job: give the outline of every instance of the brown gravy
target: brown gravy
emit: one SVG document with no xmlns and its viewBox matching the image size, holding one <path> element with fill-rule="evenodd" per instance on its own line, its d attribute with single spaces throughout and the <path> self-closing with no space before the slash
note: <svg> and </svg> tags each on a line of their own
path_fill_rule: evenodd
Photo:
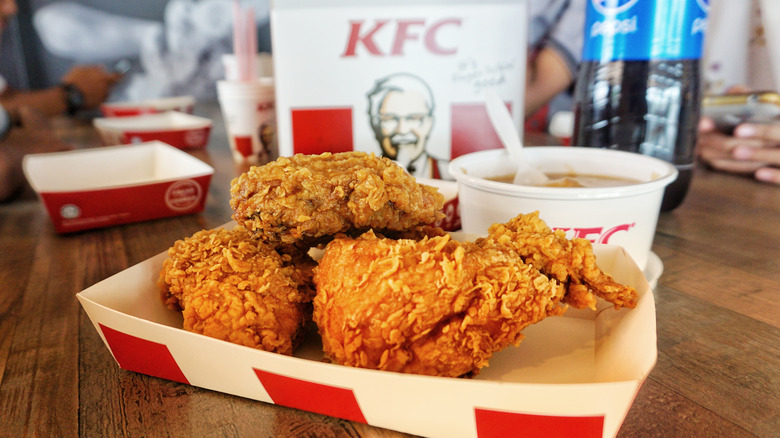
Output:
<svg viewBox="0 0 780 438">
<path fill-rule="evenodd" d="M 541 186 L 554 187 L 613 187 L 629 185 L 641 183 L 642 181 L 635 179 L 611 176 L 607 175 L 585 174 L 561 173 L 546 173 L 549 179 L 547 183 Z M 489 180 L 512 184 L 514 179 L 514 174 L 509 175 L 487 178 Z"/>
</svg>

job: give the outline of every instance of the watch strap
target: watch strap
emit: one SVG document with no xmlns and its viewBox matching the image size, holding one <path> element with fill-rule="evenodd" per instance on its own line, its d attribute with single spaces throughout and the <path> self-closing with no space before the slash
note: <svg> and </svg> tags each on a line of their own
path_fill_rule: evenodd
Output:
<svg viewBox="0 0 780 438">
<path fill-rule="evenodd" d="M 8 111 L 0 104 L 0 140 L 4 139 L 7 136 L 11 129 L 13 124 L 12 123 L 11 117 Z"/>
<path fill-rule="evenodd" d="M 66 110 L 68 115 L 75 115 L 79 110 L 83 109 L 84 103 L 84 97 L 83 92 L 73 85 L 64 83 L 59 86 L 65 91 L 66 99 Z"/>
</svg>

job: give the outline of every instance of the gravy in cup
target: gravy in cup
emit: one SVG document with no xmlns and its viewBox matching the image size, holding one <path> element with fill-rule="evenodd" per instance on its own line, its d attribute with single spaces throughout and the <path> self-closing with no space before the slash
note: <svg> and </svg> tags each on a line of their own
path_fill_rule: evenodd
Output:
<svg viewBox="0 0 780 438">
<path fill-rule="evenodd" d="M 546 174 L 549 179 L 546 183 L 538 185 L 546 187 L 615 187 L 636 184 L 643 182 L 638 179 L 596 174 L 555 173 L 547 172 Z M 490 180 L 505 183 L 512 184 L 514 179 L 514 174 L 510 174 L 497 177 L 485 178 Z"/>
</svg>

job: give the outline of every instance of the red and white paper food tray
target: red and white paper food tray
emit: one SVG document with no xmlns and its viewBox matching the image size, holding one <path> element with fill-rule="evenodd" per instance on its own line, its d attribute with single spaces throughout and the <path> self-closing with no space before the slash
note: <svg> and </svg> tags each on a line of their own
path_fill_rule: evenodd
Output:
<svg viewBox="0 0 780 438">
<path fill-rule="evenodd" d="M 379 154 L 400 144 L 396 159 L 417 177 L 446 177 L 448 160 L 473 151 L 502 147 L 485 110 L 483 94 L 485 89 L 492 89 L 505 101 L 519 131 L 523 117 L 523 107 L 527 30 L 526 0 L 429 0 L 409 1 L 387 0 L 345 0 L 334 2 L 315 0 L 272 0 L 271 15 L 279 153 L 284 156 L 300 153 L 340 152 L 358 150 Z M 390 105 L 390 89 L 404 92 L 404 101 Z M 390 131 L 399 136 L 389 147 Z"/>
<path fill-rule="evenodd" d="M 569 310 L 564 316 L 548 318 L 524 331 L 526 338 L 517 348 L 511 347 L 498 353 L 475 379 L 431 377 L 354 368 L 321 362 L 322 352 L 314 334 L 291 357 L 253 349 L 182 330 L 181 314 L 164 307 L 155 282 L 167 253 L 163 253 L 117 274 L 77 294 L 78 299 L 121 368 L 231 394 L 428 437 L 614 437 L 640 387 L 657 358 L 654 298 L 645 278 L 630 257 L 619 247 L 596 245 L 599 265 L 619 280 L 637 287 L 640 297 L 637 308 L 616 311 L 607 303 L 602 303 L 598 312 Z"/>
<path fill-rule="evenodd" d="M 212 124 L 210 119 L 176 111 L 169 111 L 164 113 L 115 118 L 95 118 L 93 123 L 105 145 L 117 145 L 146 142 L 157 140 L 182 149 L 195 149 L 207 147 Z"/>
<path fill-rule="evenodd" d="M 128 145 L 52 153 L 27 155 L 23 161 L 23 169 L 26 177 L 45 205 L 56 231 L 60 233 L 65 233 L 126 223 L 199 212 L 203 210 L 209 186 L 214 169 L 200 160 L 178 149 L 164 143 L 155 141 L 136 145 Z"/>
<path fill-rule="evenodd" d="M 135 116 L 145 114 L 152 114 L 170 111 L 177 111 L 192 114 L 196 100 L 193 96 L 186 96 L 178 96 L 137 101 L 123 102 L 108 102 L 101 104 L 100 108 L 102 113 L 105 117 L 118 117 Z"/>
</svg>

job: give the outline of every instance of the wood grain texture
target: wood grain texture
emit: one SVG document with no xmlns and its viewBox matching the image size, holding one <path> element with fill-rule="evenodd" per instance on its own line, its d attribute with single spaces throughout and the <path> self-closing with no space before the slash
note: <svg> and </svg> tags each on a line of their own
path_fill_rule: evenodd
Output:
<svg viewBox="0 0 780 438">
<path fill-rule="evenodd" d="M 235 165 L 228 152 L 220 111 L 213 105 L 195 109 L 216 122 L 208 149 L 192 153 L 216 168 L 204 213 L 63 235 L 55 234 L 43 207 L 30 190 L 15 202 L 0 205 L 0 437 L 47 436 L 97 436 L 346 437 L 409 437 L 406 434 L 233 396 L 121 370 L 74 296 L 77 292 L 167 249 L 175 241 L 202 229 L 215 227 L 230 221 L 229 182 L 247 168 Z M 660 215 L 653 251 L 662 259 L 665 269 L 655 293 L 659 355 L 656 364 L 628 412 L 618 437 L 775 437 L 780 424 L 780 188 L 698 167 L 690 194 L 680 209 Z M 62 137 L 79 147 L 96 147 L 98 140 L 89 123 L 58 122 Z"/>
</svg>

